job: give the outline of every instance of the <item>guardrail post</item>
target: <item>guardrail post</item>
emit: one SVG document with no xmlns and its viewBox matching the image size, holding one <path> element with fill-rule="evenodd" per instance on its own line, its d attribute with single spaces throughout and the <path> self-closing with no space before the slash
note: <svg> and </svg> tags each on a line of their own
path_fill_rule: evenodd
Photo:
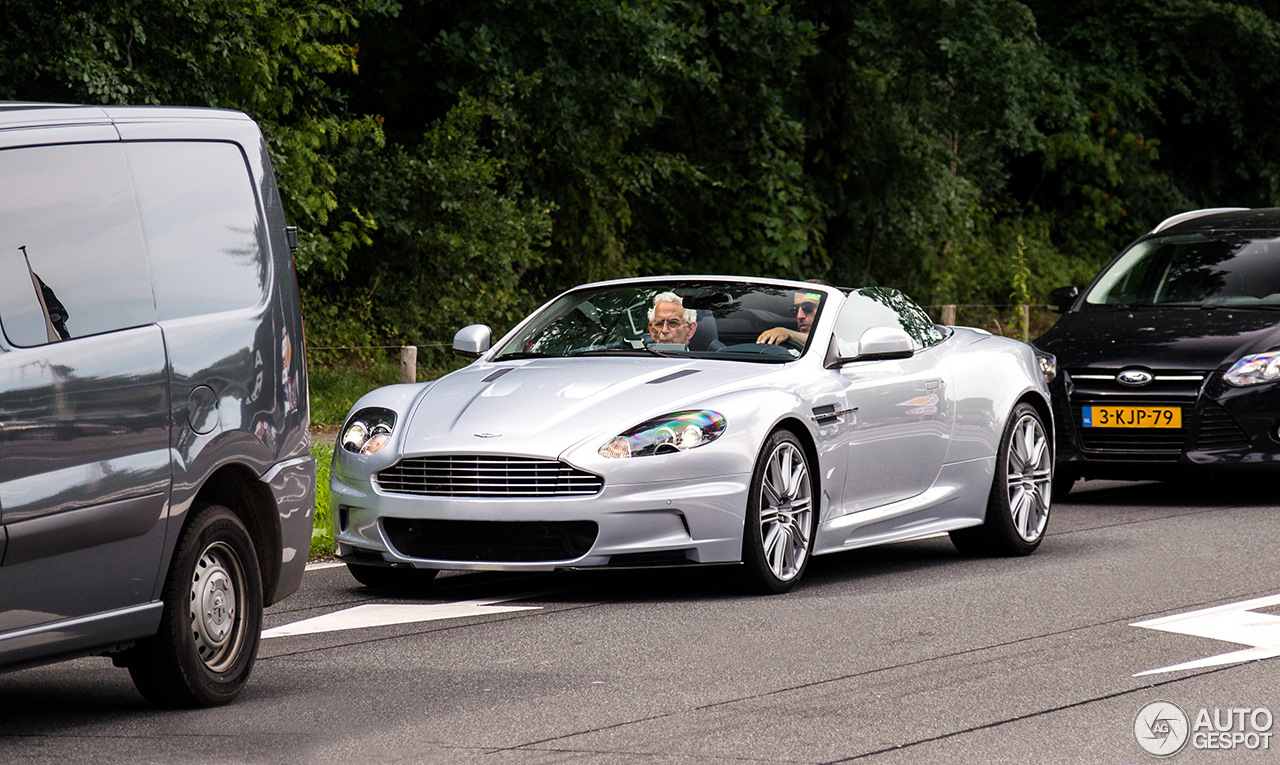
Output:
<svg viewBox="0 0 1280 765">
<path fill-rule="evenodd" d="M 956 324 L 956 305 L 943 305 L 941 308 L 941 324 L 949 326 Z"/>
<path fill-rule="evenodd" d="M 400 358 L 401 383 L 416 383 L 417 372 L 416 368 L 417 350 L 416 346 L 401 346 Z"/>
</svg>

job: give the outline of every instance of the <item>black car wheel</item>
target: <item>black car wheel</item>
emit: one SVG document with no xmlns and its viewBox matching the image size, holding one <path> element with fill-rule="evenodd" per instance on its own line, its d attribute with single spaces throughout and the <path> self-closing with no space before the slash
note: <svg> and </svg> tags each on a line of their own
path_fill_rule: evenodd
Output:
<svg viewBox="0 0 1280 765">
<path fill-rule="evenodd" d="M 241 520 L 223 505 L 195 505 L 177 546 L 162 592 L 163 608 L 159 633 L 139 643 L 125 658 L 133 681 L 143 696 L 155 705 L 165 707 L 207 707 L 228 703 L 242 691 L 254 664 L 261 630 L 263 594 L 257 558 L 252 541 Z"/>
<path fill-rule="evenodd" d="M 1053 502 L 1058 502 L 1067 496 L 1080 477 L 1074 472 L 1068 469 L 1055 467 L 1052 483 L 1051 497 Z"/>
</svg>

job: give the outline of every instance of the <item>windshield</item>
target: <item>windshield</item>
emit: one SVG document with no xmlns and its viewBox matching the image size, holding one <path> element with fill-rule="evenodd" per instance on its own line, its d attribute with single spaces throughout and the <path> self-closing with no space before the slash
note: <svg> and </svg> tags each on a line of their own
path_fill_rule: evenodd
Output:
<svg viewBox="0 0 1280 765">
<path fill-rule="evenodd" d="M 1086 304 L 1094 306 L 1205 306 L 1280 307 L 1280 239 L 1252 232 L 1214 232 L 1208 235 L 1200 234 L 1154 238 L 1137 243 L 1105 272 L 1086 297 Z"/>
<path fill-rule="evenodd" d="M 827 294 L 819 289 L 796 289 L 740 282 L 715 282 L 684 280 L 655 281 L 572 291 L 553 302 L 498 350 L 493 360 L 522 358 L 603 355 L 667 355 L 721 358 L 758 362 L 786 362 L 801 356 L 809 344 L 809 331 L 819 316 Z"/>
</svg>

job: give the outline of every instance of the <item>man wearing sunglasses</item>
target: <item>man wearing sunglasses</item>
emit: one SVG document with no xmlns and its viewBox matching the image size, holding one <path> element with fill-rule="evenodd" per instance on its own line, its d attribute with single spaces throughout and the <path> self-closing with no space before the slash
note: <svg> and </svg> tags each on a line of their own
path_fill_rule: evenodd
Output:
<svg viewBox="0 0 1280 765">
<path fill-rule="evenodd" d="M 669 291 L 655 296 L 653 307 L 649 309 L 649 332 L 655 344 L 668 344 L 687 345 L 689 340 L 695 333 L 697 325 L 697 311 L 690 309 L 684 309 L 681 297 Z"/>
<path fill-rule="evenodd" d="M 797 328 L 793 330 L 785 327 L 777 327 L 767 330 L 760 335 L 756 342 L 764 344 L 780 344 L 790 340 L 802 345 L 807 343 L 808 337 L 822 297 L 822 293 L 801 291 L 793 294 L 793 303 L 790 307 L 791 314 L 796 317 Z"/>
</svg>

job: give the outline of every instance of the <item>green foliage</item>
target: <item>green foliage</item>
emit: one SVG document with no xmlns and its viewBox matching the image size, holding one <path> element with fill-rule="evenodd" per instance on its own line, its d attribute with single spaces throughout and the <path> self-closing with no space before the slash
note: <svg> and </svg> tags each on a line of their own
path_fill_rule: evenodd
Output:
<svg viewBox="0 0 1280 765">
<path fill-rule="evenodd" d="M 290 220 L 302 229 L 298 266 L 302 272 L 315 264 L 340 277 L 349 254 L 358 246 L 369 242 L 376 223 L 351 205 L 340 203 L 335 191 L 341 153 L 366 143 L 380 144 L 383 138 L 373 118 L 349 116 L 327 76 L 357 72 L 357 49 L 349 40 L 359 22 L 356 17 L 392 14 L 399 6 L 386 0 L 123 0 L 108 5 L 88 0 L 2 0 L 0 18 L 0 99 L 113 104 L 185 105 L 237 109 L 247 112 L 262 124 Z"/>
<path fill-rule="evenodd" d="M 310 559 L 333 554 L 335 545 L 333 524 L 331 518 L 329 480 L 334 447 L 329 444 L 314 444 L 310 451 L 316 462 L 316 503 L 309 555 Z"/>
<path fill-rule="evenodd" d="M 309 351 L 309 373 L 308 380 L 311 397 L 311 423 L 313 427 L 328 428 L 340 426 L 356 400 L 373 388 L 400 382 L 398 351 L 394 360 L 390 349 L 378 352 L 370 352 L 363 357 L 351 352 Z"/>
<path fill-rule="evenodd" d="M 748 0 L 126 0 L 108 6 L 83 0 L 0 0 L 0 99 L 200 105 L 244 109 L 262 124 L 290 219 L 303 230 L 297 259 L 312 346 L 417 344 L 423 367 L 450 368 L 443 346 L 464 323 L 485 322 L 500 332 L 557 291 L 580 282 L 644 273 L 709 272 L 826 278 L 843 285 L 895 285 L 924 303 L 1004 304 L 1012 295 L 1038 302 L 1056 285 L 1083 282 L 1120 247 L 1170 214 L 1205 205 L 1280 205 L 1280 12 L 1274 3 L 1201 0 L 798 1 L 787 6 Z"/>
<path fill-rule="evenodd" d="M 526 272 L 544 262 L 555 205 L 523 194 L 519 180 L 510 176 L 508 163 L 486 148 L 484 140 L 511 128 L 512 116 L 497 100 L 483 101 L 465 96 L 425 132 L 417 146 L 354 144 L 341 157 L 344 170 L 334 188 L 355 208 L 368 211 L 378 225 L 375 245 L 346 263 L 340 272 L 331 269 L 307 279 L 312 311 L 326 311 L 328 326 L 309 335 L 311 344 L 351 345 L 418 344 L 420 365 L 445 365 L 448 351 L 438 346 L 464 324 L 485 322 L 507 328 L 540 302 L 522 279 Z"/>
</svg>

